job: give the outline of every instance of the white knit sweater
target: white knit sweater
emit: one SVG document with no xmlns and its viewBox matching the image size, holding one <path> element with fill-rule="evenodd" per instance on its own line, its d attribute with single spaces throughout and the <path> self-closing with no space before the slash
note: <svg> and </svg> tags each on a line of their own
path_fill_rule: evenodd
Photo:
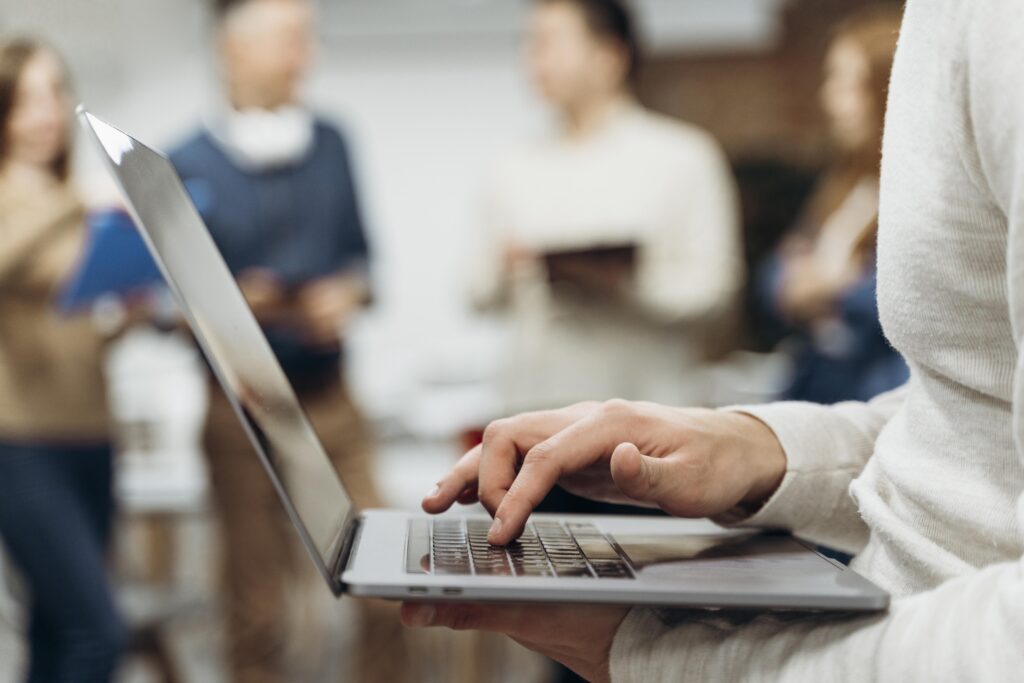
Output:
<svg viewBox="0 0 1024 683">
<path fill-rule="evenodd" d="M 735 617 L 713 620 L 698 615 L 634 609 L 616 636 L 611 657 L 613 681 L 894 681 L 1024 681 L 1024 360 L 1024 5 L 1014 0 L 909 0 L 892 80 L 883 162 L 879 249 L 880 306 L 887 335 L 908 360 L 913 375 L 909 385 L 870 404 L 847 404 L 828 408 L 799 403 L 748 409 L 776 430 L 790 462 L 781 489 L 747 525 L 785 527 L 803 536 L 857 552 L 854 567 L 895 595 L 888 613 L 867 617 Z"/>
<path fill-rule="evenodd" d="M 508 411 L 514 412 L 616 397 L 648 400 L 677 405 L 705 401 L 709 392 L 699 369 L 707 341 L 690 326 L 721 318 L 735 302 L 743 276 L 734 182 L 721 149 L 710 135 L 692 126 L 651 112 L 627 100 L 613 106 L 600 125 L 579 139 L 564 133 L 529 144 L 500 162 L 488 184 L 484 216 L 469 263 L 471 292 L 477 305 L 507 304 L 512 334 L 500 383 Z M 542 261 L 530 261 L 509 273 L 503 264 L 509 244 L 541 253 L 629 244 L 637 247 L 634 284 L 615 304 L 602 305 L 554 294 Z"/>
</svg>

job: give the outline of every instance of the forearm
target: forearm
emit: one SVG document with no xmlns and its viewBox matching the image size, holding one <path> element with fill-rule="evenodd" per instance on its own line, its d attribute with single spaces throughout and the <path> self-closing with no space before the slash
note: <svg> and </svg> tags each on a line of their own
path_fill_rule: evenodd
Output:
<svg viewBox="0 0 1024 683">
<path fill-rule="evenodd" d="M 875 622 L 872 618 L 829 622 L 823 617 L 805 617 L 800 621 L 786 621 L 772 616 L 730 615 L 714 617 L 700 611 L 676 612 L 636 607 L 622 623 L 613 642 L 609 660 L 612 683 L 650 683 L 684 681 L 732 681 L 738 683 L 797 681 L 815 682 L 824 680 L 837 682 L 864 683 L 876 680 L 870 671 L 874 658 L 855 659 L 852 668 L 844 669 L 835 662 L 829 662 L 828 645 L 850 637 L 861 628 L 867 635 Z M 794 670 L 803 667 L 823 670 L 803 678 L 794 675 Z M 851 649 L 858 649 L 851 639 L 845 645 Z"/>
<path fill-rule="evenodd" d="M 896 601 L 888 613 L 871 616 L 805 616 L 788 619 L 764 615 L 735 623 L 694 612 L 681 615 L 636 608 L 619 628 L 610 656 L 612 679 L 615 683 L 670 681 L 726 681 L 796 683 L 827 681 L 865 683 L 872 681 L 902 683 L 945 681 L 1011 681 L 1024 668 L 1024 651 L 1018 646 L 1024 636 L 1024 617 L 1017 608 L 1024 598 L 1019 561 L 998 565 L 946 583 L 930 591 Z"/>
<path fill-rule="evenodd" d="M 63 253 L 57 258 L 51 258 L 45 251 L 55 242 L 66 242 L 67 220 L 77 208 L 56 201 L 54 206 L 31 212 L 17 212 L 4 217 L 0 225 L 0 285 L 7 286 L 52 289 L 67 275 L 67 271 L 73 264 L 76 253 L 71 254 L 70 261 Z"/>
</svg>

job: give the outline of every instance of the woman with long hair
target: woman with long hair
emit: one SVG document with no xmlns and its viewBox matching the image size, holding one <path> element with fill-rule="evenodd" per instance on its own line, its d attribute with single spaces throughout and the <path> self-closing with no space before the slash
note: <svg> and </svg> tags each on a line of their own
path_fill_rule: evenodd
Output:
<svg viewBox="0 0 1024 683">
<path fill-rule="evenodd" d="M 106 574 L 106 556 L 112 516 L 112 456 L 101 361 L 102 341 L 87 318 L 62 316 L 55 307 L 56 294 L 74 266 L 85 241 L 85 210 L 69 179 L 71 113 L 66 72 L 55 52 L 33 41 L 19 38 L 0 46 L 0 536 L 11 559 L 24 578 L 29 594 L 29 681 L 105 681 L 111 678 L 125 638 Z"/>
<path fill-rule="evenodd" d="M 901 17 L 898 8 L 874 7 L 855 14 L 837 28 L 827 53 L 821 99 L 837 157 L 811 198 L 798 225 L 757 274 L 754 285 L 759 311 L 782 337 L 786 337 L 793 360 L 793 376 L 783 398 L 829 403 L 852 399 L 865 400 L 902 384 L 909 374 L 904 362 L 886 341 L 880 325 L 876 301 L 875 259 L 882 135 L 888 84 Z"/>
</svg>

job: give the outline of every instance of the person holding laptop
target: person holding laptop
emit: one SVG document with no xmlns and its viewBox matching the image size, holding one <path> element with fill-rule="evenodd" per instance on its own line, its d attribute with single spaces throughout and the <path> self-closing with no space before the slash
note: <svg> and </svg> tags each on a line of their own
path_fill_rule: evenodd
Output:
<svg viewBox="0 0 1024 683">
<path fill-rule="evenodd" d="M 314 56 L 314 6 L 309 0 L 217 0 L 217 39 L 224 81 L 224 102 L 201 129 L 169 155 L 264 329 L 273 350 L 326 445 L 334 465 L 353 483 L 353 495 L 363 506 L 380 506 L 380 496 L 371 474 L 372 438 L 342 379 L 343 329 L 347 320 L 370 300 L 367 271 L 369 252 L 346 139 L 336 128 L 311 112 L 301 101 L 300 88 Z M 221 390 L 214 387 L 204 441 L 217 507 L 226 533 L 224 586 L 227 592 L 230 669 L 235 681 L 286 680 L 286 585 L 300 576 L 286 519 L 277 506 L 275 494 Z M 360 681 L 402 681 L 408 674 L 397 616 L 387 605 L 361 604 L 360 637 L 355 666 Z"/>
<path fill-rule="evenodd" d="M 887 608 L 890 595 L 845 566 L 828 560 L 792 536 L 739 529 L 729 530 L 705 520 L 642 516 L 535 515 L 515 542 L 505 546 L 488 544 L 489 517 L 478 513 L 433 519 L 405 509 L 365 509 L 359 502 L 361 481 L 335 468 L 257 320 L 168 157 L 91 113 L 82 105 L 77 117 L 99 148 L 173 294 L 207 358 L 312 563 L 334 597 L 547 603 L 657 604 L 666 606 L 875 612 Z M 247 533 L 263 533 L 275 522 L 271 516 L 254 515 Z M 469 487 L 457 496 L 467 501 L 477 495 Z"/>
<path fill-rule="evenodd" d="M 787 529 L 819 543 L 856 553 L 852 567 L 890 592 L 894 599 L 889 612 L 867 616 L 715 614 L 634 608 L 408 604 L 402 609 L 406 624 L 497 631 L 563 662 L 591 681 L 987 681 L 1019 681 L 1024 662 L 1024 344 L 1024 102 L 1023 15 L 1010 0 L 909 0 L 891 80 L 880 186 L 878 269 L 880 311 L 887 337 L 907 359 L 912 374 L 908 384 L 869 403 L 784 403 L 719 411 L 699 411 L 617 400 L 523 415 L 492 424 L 482 446 L 468 453 L 423 502 L 429 513 L 479 499 L 495 517 L 488 540 L 503 545 L 518 537 L 532 509 L 556 483 L 592 497 L 654 505 L 676 516 L 709 516 L 728 524 Z"/>
</svg>

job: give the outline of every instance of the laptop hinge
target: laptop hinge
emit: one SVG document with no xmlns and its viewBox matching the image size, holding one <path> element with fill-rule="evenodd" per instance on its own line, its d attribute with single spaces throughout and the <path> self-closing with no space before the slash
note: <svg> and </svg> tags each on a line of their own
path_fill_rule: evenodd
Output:
<svg viewBox="0 0 1024 683">
<path fill-rule="evenodd" d="M 347 567 L 356 546 L 357 546 L 362 524 L 362 515 L 354 517 L 349 523 L 343 535 L 342 542 L 338 553 L 337 560 L 332 564 L 335 568 L 333 580 L 337 585 L 340 592 L 344 592 L 344 585 L 341 581 L 341 576 Z"/>
</svg>

